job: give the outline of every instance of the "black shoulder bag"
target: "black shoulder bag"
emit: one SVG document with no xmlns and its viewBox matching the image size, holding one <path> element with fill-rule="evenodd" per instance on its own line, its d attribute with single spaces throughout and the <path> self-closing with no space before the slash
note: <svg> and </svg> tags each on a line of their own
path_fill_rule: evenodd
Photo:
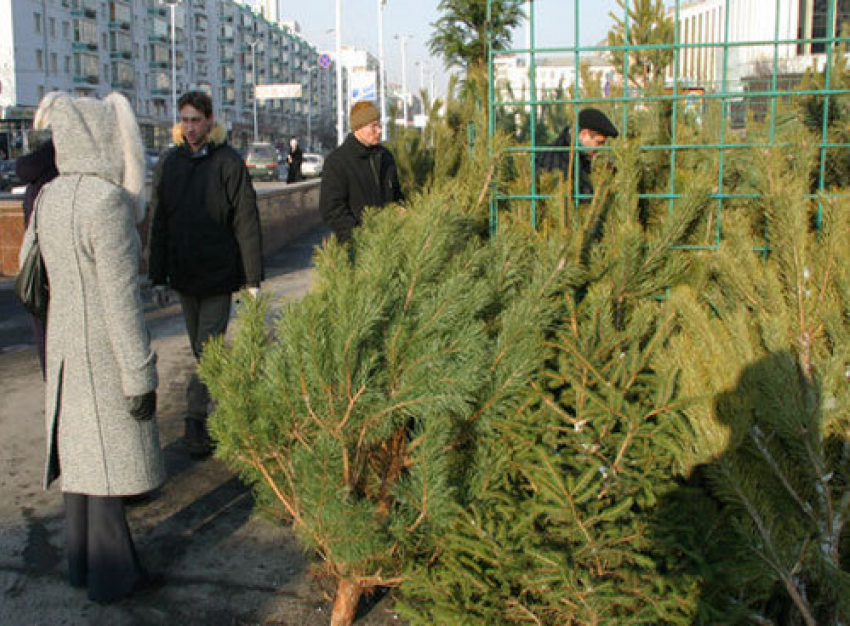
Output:
<svg viewBox="0 0 850 626">
<path fill-rule="evenodd" d="M 14 290 L 16 296 L 31 315 L 43 321 L 47 318 L 49 295 L 49 285 L 47 271 L 40 250 L 36 220 L 38 211 L 38 202 L 32 215 L 33 225 L 33 242 L 16 278 Z"/>
</svg>

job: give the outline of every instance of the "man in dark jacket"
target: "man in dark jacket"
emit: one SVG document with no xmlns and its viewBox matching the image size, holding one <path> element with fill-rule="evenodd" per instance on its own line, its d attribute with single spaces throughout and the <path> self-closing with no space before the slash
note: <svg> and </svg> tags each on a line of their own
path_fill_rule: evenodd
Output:
<svg viewBox="0 0 850 626">
<path fill-rule="evenodd" d="M 593 108 L 586 108 L 580 111 L 578 118 L 579 133 L 577 142 L 587 150 L 577 151 L 578 165 L 578 184 L 573 187 L 582 195 L 579 199 L 580 203 L 589 202 L 594 192 L 590 176 L 592 161 L 595 154 L 595 149 L 605 144 L 608 138 L 618 138 L 618 131 L 608 117 L 600 110 Z M 566 126 L 550 147 L 559 147 L 567 149 L 560 151 L 543 151 L 538 153 L 536 157 L 537 168 L 542 171 L 562 172 L 565 179 L 574 176 L 570 168 L 570 150 L 572 143 L 570 128 Z"/>
<path fill-rule="evenodd" d="M 341 145 L 328 156 L 323 168 L 320 198 L 320 207 L 325 222 L 341 242 L 351 241 L 353 229 L 361 224 L 365 207 L 381 207 L 389 203 L 400 201 L 404 199 L 399 182 L 396 164 L 391 151 L 380 145 L 381 135 L 381 124 L 379 112 L 372 102 L 360 101 L 353 106 L 350 113 L 350 124 L 352 131 Z"/>
<path fill-rule="evenodd" d="M 199 360 L 204 344 L 212 337 L 224 334 L 229 320 L 232 293 L 245 286 L 256 297 L 263 275 L 261 234 L 256 196 L 248 171 L 240 155 L 225 143 L 225 128 L 214 123 L 211 99 L 206 93 L 193 91 L 182 95 L 178 103 L 180 119 L 173 131 L 174 146 L 159 160 L 151 187 L 152 222 L 150 242 L 149 276 L 154 287 L 154 296 L 160 305 L 167 303 L 167 285 L 178 292 L 193 353 Z M 190 379 L 187 391 L 186 442 L 191 454 L 204 457 L 212 450 L 206 427 L 209 397 L 206 387 L 195 374 Z"/>
</svg>

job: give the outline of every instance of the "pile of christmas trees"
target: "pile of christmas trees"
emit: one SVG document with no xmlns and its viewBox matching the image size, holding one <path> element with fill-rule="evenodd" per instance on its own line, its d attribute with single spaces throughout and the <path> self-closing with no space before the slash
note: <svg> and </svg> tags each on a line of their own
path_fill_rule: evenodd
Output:
<svg viewBox="0 0 850 626">
<path fill-rule="evenodd" d="M 539 230 L 506 214 L 496 235 L 488 233 L 482 190 L 491 182 L 522 188 L 529 173 L 496 168 L 480 145 L 472 158 L 463 154 L 465 125 L 447 125 L 418 150 L 447 148 L 444 156 L 416 157 L 443 170 L 405 205 L 370 214 L 349 249 L 330 242 L 317 254 L 314 286 L 301 302 L 287 305 L 270 324 L 265 301 L 244 308 L 232 343 L 208 348 L 201 369 L 217 404 L 211 427 L 221 456 L 254 485 L 259 504 L 279 514 L 318 556 L 317 569 L 336 583 L 333 624 L 350 624 L 362 593 L 393 586 L 397 609 L 415 624 L 840 624 L 850 620 L 846 524 L 850 509 L 850 204 L 840 194 L 810 196 L 818 154 L 802 125 L 791 121 L 781 129 L 780 148 L 729 158 L 727 186 L 750 198 L 729 203 L 722 214 L 722 241 L 715 251 L 687 249 L 706 242 L 717 227 L 716 155 L 684 154 L 673 174 L 680 196 L 675 203 L 638 196 L 670 181 L 670 173 L 637 148 L 649 133 L 666 133 L 664 110 L 647 112 L 649 122 L 610 156 L 611 168 L 599 168 L 594 202 L 577 209 L 565 195 L 543 207 Z"/>
</svg>

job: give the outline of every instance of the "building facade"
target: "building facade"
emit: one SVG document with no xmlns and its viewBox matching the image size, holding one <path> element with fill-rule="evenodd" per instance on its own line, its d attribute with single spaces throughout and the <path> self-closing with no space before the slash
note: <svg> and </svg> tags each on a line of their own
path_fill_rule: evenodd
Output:
<svg viewBox="0 0 850 626">
<path fill-rule="evenodd" d="M 557 56 L 535 57 L 535 88 L 538 100 L 551 99 L 564 94 L 575 84 L 577 74 L 574 54 L 562 55 Z M 528 55 L 513 54 L 498 56 L 494 62 L 494 80 L 501 100 L 528 100 L 531 92 L 529 62 Z M 608 59 L 600 55 L 582 55 L 579 61 L 581 67 L 587 71 L 586 76 L 598 84 L 603 91 L 616 80 L 617 73 Z"/>
<path fill-rule="evenodd" d="M 170 126 L 176 118 L 172 99 L 189 89 L 201 89 L 212 97 L 217 118 L 228 127 L 232 144 L 241 149 L 254 139 L 254 85 L 293 83 L 302 84 L 302 98 L 258 101 L 256 110 L 258 139 L 282 145 L 291 137 L 305 137 L 311 131 L 322 138 L 332 135 L 331 116 L 324 113 L 335 111 L 336 81 L 333 65 L 317 72 L 319 52 L 292 24 L 286 26 L 245 4 L 231 0 L 4 0 L 0 5 L 0 145 L 11 158 L 25 149 L 25 134 L 40 99 L 49 91 L 60 90 L 79 96 L 103 96 L 112 91 L 124 93 L 135 108 L 147 147 L 162 150 L 170 140 Z"/>
<path fill-rule="evenodd" d="M 679 77 L 690 84 L 712 90 L 736 91 L 742 89 L 746 78 L 772 72 L 775 63 L 781 74 L 799 74 L 813 65 L 821 68 L 825 60 L 823 38 L 840 35 L 842 27 L 850 27 L 850 0 L 698 0 L 669 10 L 669 18 L 678 18 L 681 49 L 679 64 Z M 672 79 L 673 67 L 668 69 L 668 78 Z M 774 46 L 774 41 L 785 42 Z"/>
</svg>

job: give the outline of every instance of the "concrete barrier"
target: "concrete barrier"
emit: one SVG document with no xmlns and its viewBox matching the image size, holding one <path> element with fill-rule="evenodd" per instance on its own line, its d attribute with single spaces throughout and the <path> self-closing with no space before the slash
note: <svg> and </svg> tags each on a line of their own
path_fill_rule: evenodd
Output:
<svg viewBox="0 0 850 626">
<path fill-rule="evenodd" d="M 263 185 L 257 189 L 258 205 L 262 229 L 264 257 L 273 254 L 295 238 L 318 225 L 322 220 L 319 208 L 319 179 L 287 185 Z M 3 194 L 0 198 L 0 276 L 14 276 L 18 269 L 18 254 L 24 234 L 23 221 L 22 197 Z M 143 245 L 147 250 L 148 218 L 138 227 Z M 139 272 L 146 273 L 146 263 L 142 262 Z"/>
</svg>

